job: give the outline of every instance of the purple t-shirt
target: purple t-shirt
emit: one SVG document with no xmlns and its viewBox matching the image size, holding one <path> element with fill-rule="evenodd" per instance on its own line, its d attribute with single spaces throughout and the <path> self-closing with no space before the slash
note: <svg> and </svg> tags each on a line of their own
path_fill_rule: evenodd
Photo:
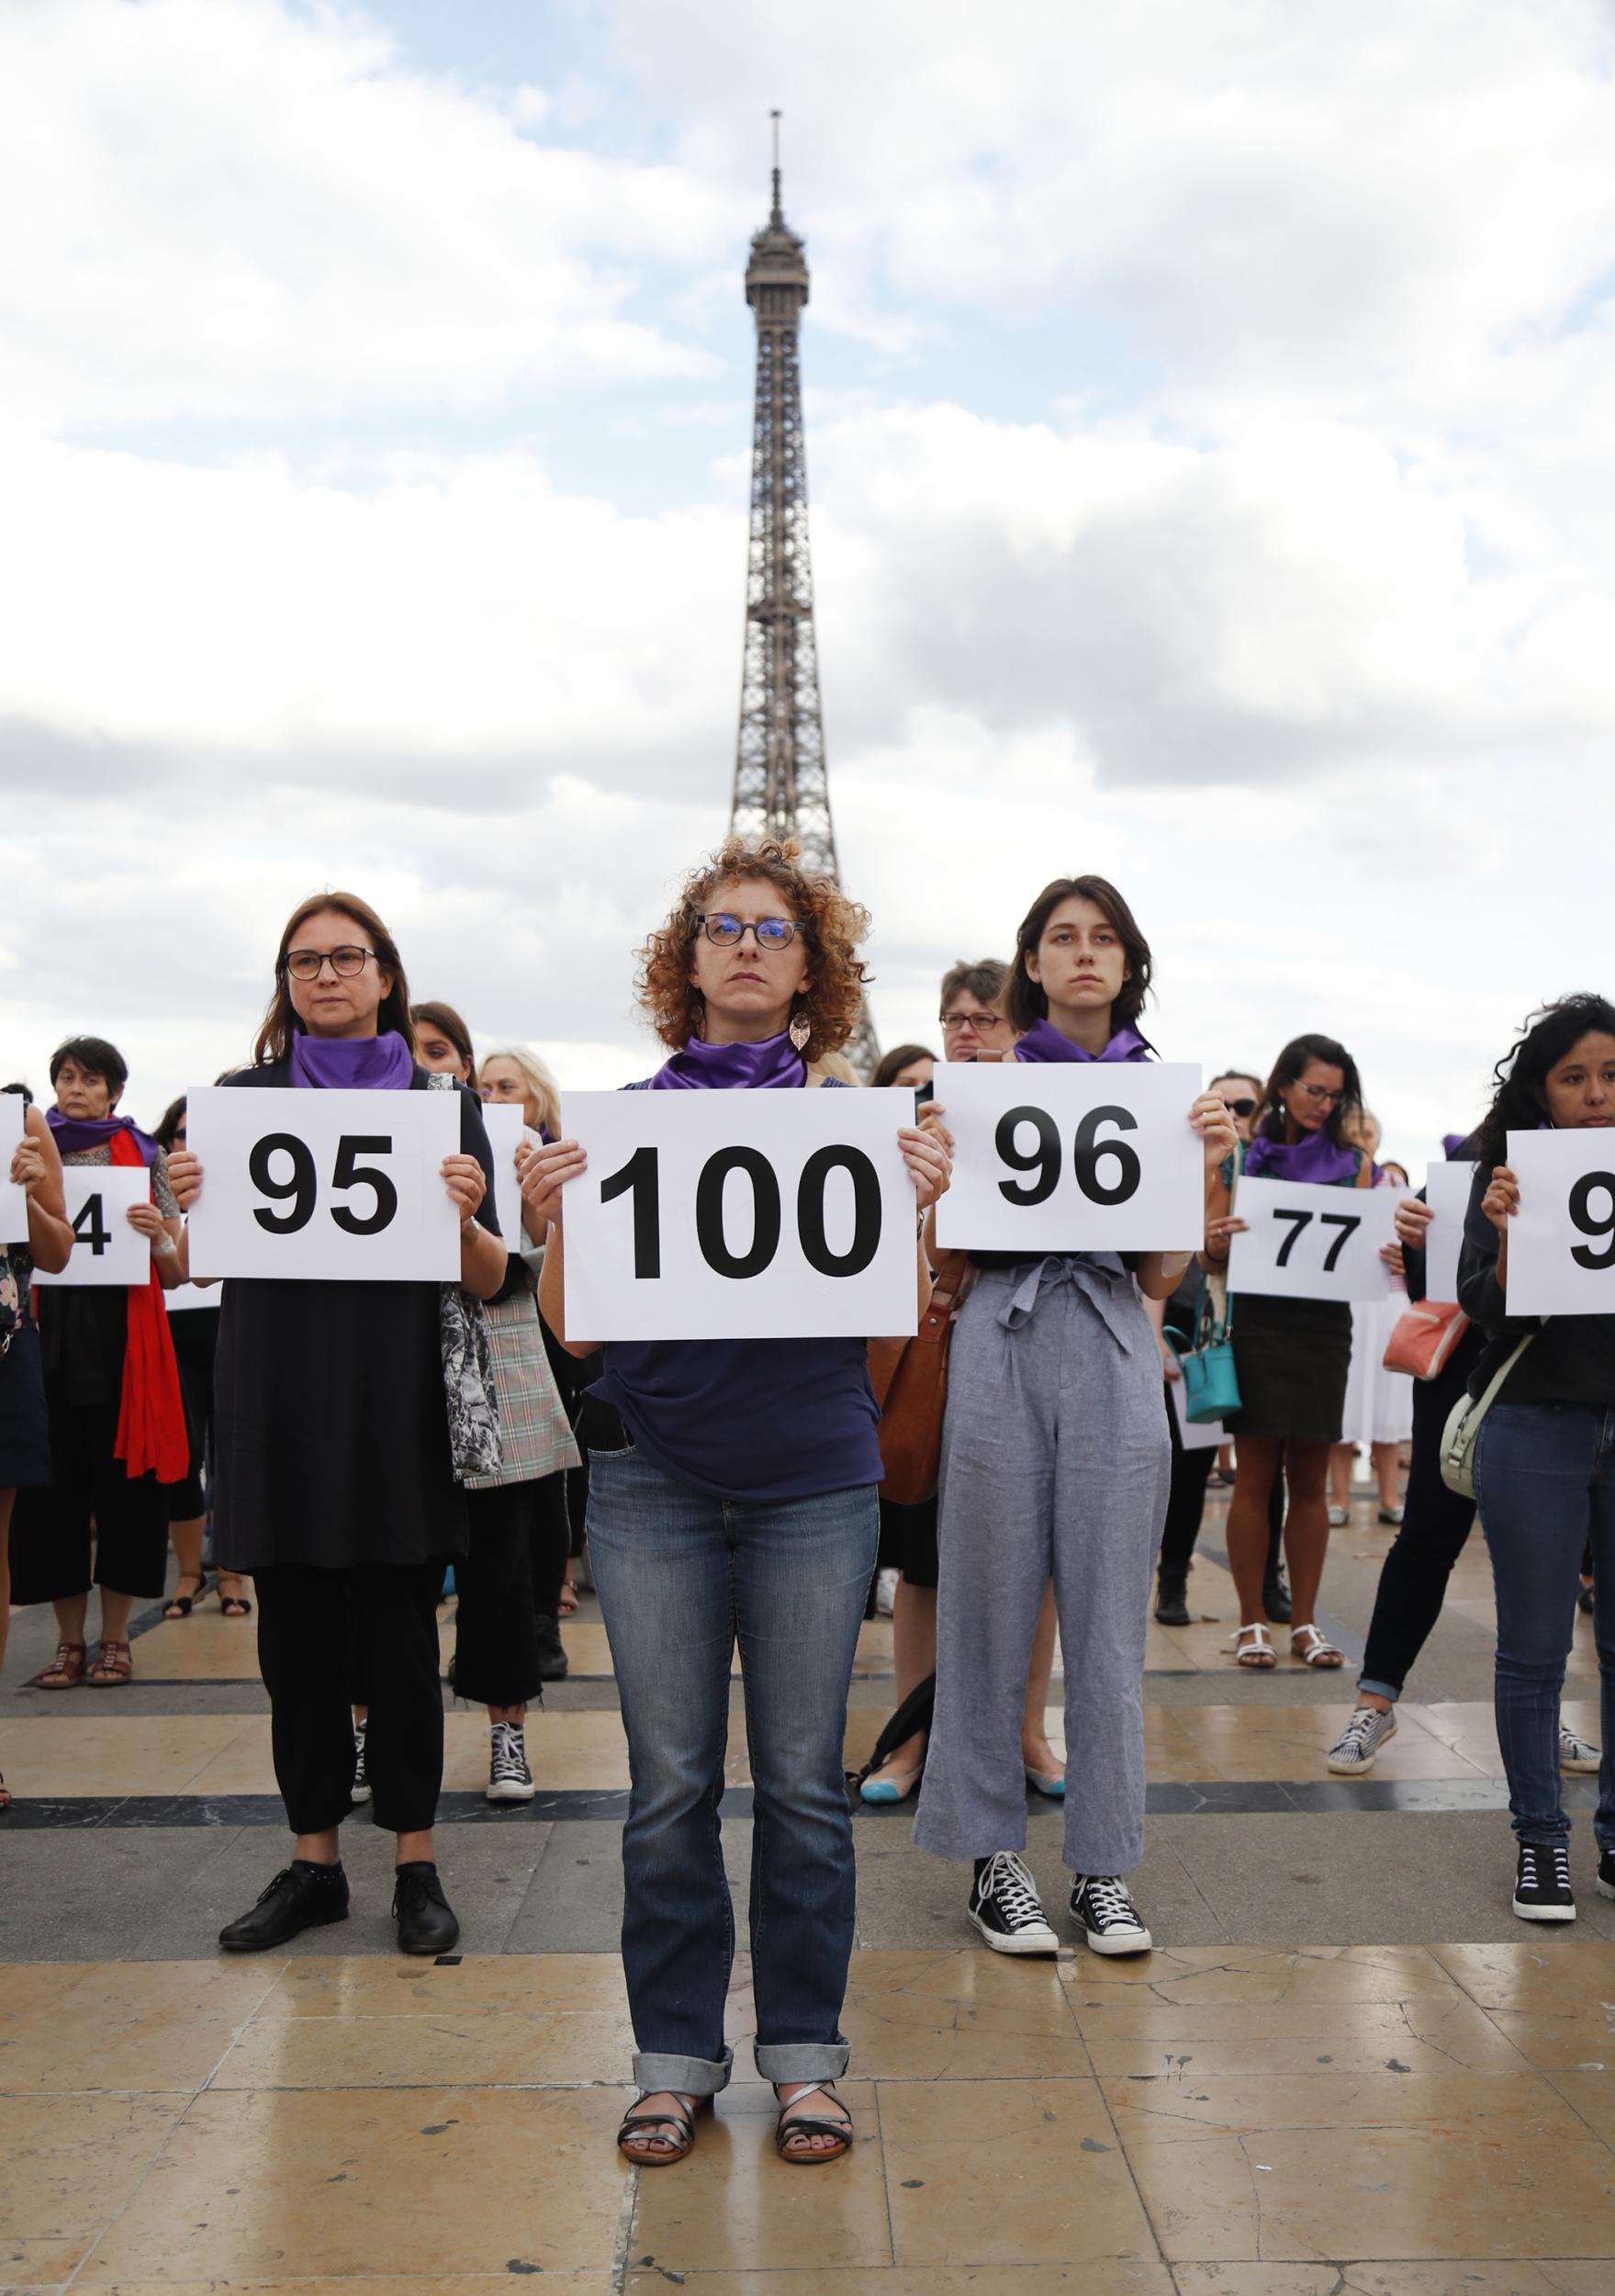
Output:
<svg viewBox="0 0 1615 2296">
<path fill-rule="evenodd" d="M 775 1504 L 880 1481 L 883 1472 L 878 1440 L 879 1413 L 868 1375 L 865 1341 L 844 1338 L 606 1343 L 603 1374 L 590 1390 L 619 1412 L 637 1448 L 652 1466 L 690 1488 L 724 1499 Z"/>
</svg>

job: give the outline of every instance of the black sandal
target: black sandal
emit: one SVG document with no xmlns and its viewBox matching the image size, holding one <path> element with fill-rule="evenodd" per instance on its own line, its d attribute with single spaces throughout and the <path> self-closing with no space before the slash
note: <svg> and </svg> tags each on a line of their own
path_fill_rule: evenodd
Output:
<svg viewBox="0 0 1615 2296">
<path fill-rule="evenodd" d="M 227 1618 L 245 1618 L 252 1614 L 252 1603 L 241 1593 L 241 1578 L 239 1573 L 221 1570 L 219 1577 L 218 1588 L 220 1614 Z M 227 1591 L 223 1581 L 228 1577 L 234 1581 L 235 1592 Z"/>
<path fill-rule="evenodd" d="M 849 2150 L 856 2135 L 849 2113 L 840 2121 L 813 2116 L 784 2117 L 800 2100 L 815 2093 L 822 2093 L 839 2104 L 841 2100 L 834 2097 L 834 2079 L 798 2086 L 790 2099 L 780 2099 L 780 2116 L 775 2130 L 776 2147 L 781 2159 L 792 2163 L 822 2164 L 835 2160 Z M 836 2139 L 833 2150 L 791 2149 L 791 2139 L 799 2136 Z"/>
<path fill-rule="evenodd" d="M 198 1582 L 194 1595 L 182 1595 L 176 1589 L 164 1604 L 162 1615 L 163 1621 L 186 1619 L 191 1615 L 194 1606 L 201 1603 L 207 1592 L 207 1582 L 205 1573 L 182 1572 L 180 1578 L 196 1577 Z"/>
<path fill-rule="evenodd" d="M 694 2114 L 712 2104 L 710 2096 L 698 2099 L 692 2110 L 685 2106 L 677 2091 L 641 2091 L 636 2105 L 651 2095 L 667 2094 L 675 2098 L 673 2109 L 649 2113 L 631 2110 L 620 2125 L 615 2143 L 625 2157 L 637 2167 L 672 2165 L 687 2157 L 694 2142 Z M 654 2130 L 663 2133 L 658 2141 L 663 2149 L 653 2150 L 634 2146 L 631 2141 L 635 2135 Z"/>
</svg>

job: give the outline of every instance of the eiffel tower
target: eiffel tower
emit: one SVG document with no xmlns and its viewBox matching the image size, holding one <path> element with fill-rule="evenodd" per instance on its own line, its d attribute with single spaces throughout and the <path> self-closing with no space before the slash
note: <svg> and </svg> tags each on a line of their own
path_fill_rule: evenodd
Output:
<svg viewBox="0 0 1615 2296">
<path fill-rule="evenodd" d="M 742 687 L 731 828 L 747 836 L 795 837 L 808 869 L 839 879 L 824 751 L 813 613 L 799 340 L 800 315 L 810 295 L 804 241 L 788 228 L 782 211 L 778 111 L 773 112 L 772 208 L 767 225 L 754 236 L 745 279 L 746 300 L 756 313 L 757 363 L 747 585 Z M 880 1055 L 867 999 L 847 1056 L 867 1078 Z"/>
</svg>

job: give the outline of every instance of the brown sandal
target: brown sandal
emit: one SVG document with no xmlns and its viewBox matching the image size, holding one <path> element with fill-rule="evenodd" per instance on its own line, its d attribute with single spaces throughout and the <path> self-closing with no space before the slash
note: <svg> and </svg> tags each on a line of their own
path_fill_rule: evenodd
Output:
<svg viewBox="0 0 1615 2296">
<path fill-rule="evenodd" d="M 52 1661 L 36 1679 L 37 1686 L 50 1690 L 61 1690 L 76 1685 L 84 1678 L 88 1647 L 83 1642 L 73 1643 L 60 1642 Z"/>
<path fill-rule="evenodd" d="M 129 1642 L 102 1638 L 98 1646 L 96 1660 L 86 1679 L 95 1686 L 121 1686 L 129 1683 L 132 1676 L 132 1660 Z"/>
</svg>

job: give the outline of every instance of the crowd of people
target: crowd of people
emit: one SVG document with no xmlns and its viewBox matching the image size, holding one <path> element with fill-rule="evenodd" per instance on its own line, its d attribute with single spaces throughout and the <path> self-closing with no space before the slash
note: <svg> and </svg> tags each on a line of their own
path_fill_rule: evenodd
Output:
<svg viewBox="0 0 1615 2296">
<path fill-rule="evenodd" d="M 1351 1716 L 1327 1760 L 1337 1776 L 1371 1771 L 1479 1507 L 1497 1593 L 1497 1716 L 1518 1850 L 1513 1909 L 1528 1920 L 1575 1918 L 1562 1772 L 1599 1770 L 1598 1888 L 1615 1896 L 1615 1762 L 1563 1728 L 1559 1703 L 1578 1600 L 1615 1562 L 1615 1318 L 1509 1314 L 1508 1236 L 1521 1199 L 1508 1133 L 1615 1123 L 1615 1006 L 1586 995 L 1545 1007 L 1503 1056 L 1483 1124 L 1447 1149 L 1474 1165 L 1450 1351 L 1429 1379 L 1383 1368 L 1395 1310 L 1228 1290 L 1244 1177 L 1398 1192 L 1390 1266 L 1418 1302 L 1433 1211 L 1380 1149 L 1351 1052 L 1326 1033 L 1299 1035 L 1265 1068 L 1222 1072 L 1185 1109 L 1205 1179 L 1199 1250 L 942 1253 L 933 1214 L 953 1176 L 949 1064 L 1146 1063 L 1153 957 L 1132 907 L 1105 878 L 1081 874 L 1048 884 L 1020 920 L 1010 958 L 956 963 L 940 983 L 940 1049 L 902 1045 L 878 1069 L 914 1198 L 915 1300 L 951 1323 L 935 1493 L 888 1497 L 880 1422 L 862 1339 L 608 1340 L 567 1333 L 567 1194 L 588 1168 L 546 1066 L 522 1044 L 484 1053 L 452 1005 L 411 1001 L 400 950 L 374 907 L 348 892 L 302 901 L 273 951 L 263 1026 L 228 1088 L 443 1093 L 456 1110 L 441 1176 L 460 1224 L 455 1281 L 192 1279 L 187 1220 L 207 1187 L 179 1099 L 149 1134 L 121 1109 L 129 1069 L 107 1039 L 77 1035 L 52 1054 L 48 1108 L 26 1092 L 10 1168 L 27 1223 L 0 1251 L 0 1659 L 9 1604 L 52 1604 L 60 1637 L 42 1689 L 129 1683 L 137 1604 L 181 1624 L 207 1599 L 208 1521 L 219 1610 L 254 1627 L 292 1854 L 219 1942 L 255 1951 L 349 1913 L 339 1827 L 357 1801 L 397 1840 L 394 1915 L 402 1951 L 442 1953 L 459 1934 L 433 1849 L 444 1745 L 437 1614 L 450 1571 L 457 1601 L 453 1690 L 488 1712 L 490 1800 L 529 1801 L 528 1707 L 567 1664 L 558 1631 L 585 1534 L 630 1745 L 622 1949 L 636 2047 L 622 2151 L 645 2167 L 681 2160 L 733 2065 L 723 2020 L 736 1932 L 719 1840 L 734 1652 L 739 1650 L 755 1807 L 750 1904 L 757 2072 L 777 2088 L 780 2157 L 822 2165 L 853 2143 L 840 2019 L 854 1928 L 854 1830 L 843 1764 L 850 1670 L 878 1573 L 890 1573 L 897 1718 L 856 1787 L 865 1803 L 914 1801 L 919 1846 L 970 1870 L 962 1909 L 994 1952 L 1048 1956 L 1060 1941 L 1023 1852 L 1035 1796 L 1060 1805 L 1074 1930 L 1099 1954 L 1148 1952 L 1151 1932 L 1127 1881 L 1144 1847 L 1147 1620 L 1187 1626 L 1186 1589 L 1211 1477 L 1231 1475 L 1226 1552 L 1239 1610 L 1229 1665 L 1271 1671 L 1284 1627 L 1293 1663 L 1330 1674 L 1345 1663 L 1318 1609 L 1357 1447 L 1369 1449 L 1379 1520 L 1393 1528 Z M 637 1000 L 667 1058 L 633 1090 L 844 1089 L 865 993 L 867 915 L 786 844 L 733 840 L 694 871 L 638 952 Z M 85 1165 L 142 1169 L 145 1198 L 125 1214 L 150 1251 L 145 1283 L 33 1288 L 71 1259 L 64 1171 Z M 1191 1443 L 1173 1391 L 1208 1332 L 1230 1351 L 1238 1399 L 1216 1440 Z M 486 1108 L 516 1109 L 520 1235 L 502 1235 Z M 1463 1396 L 1485 1397 L 1470 1498 L 1442 1480 L 1442 1429 Z M 1607 1747 L 1615 1725 L 1615 1648 L 1594 1594 Z M 1067 1753 L 1046 1733 L 1057 1634 Z"/>
</svg>

